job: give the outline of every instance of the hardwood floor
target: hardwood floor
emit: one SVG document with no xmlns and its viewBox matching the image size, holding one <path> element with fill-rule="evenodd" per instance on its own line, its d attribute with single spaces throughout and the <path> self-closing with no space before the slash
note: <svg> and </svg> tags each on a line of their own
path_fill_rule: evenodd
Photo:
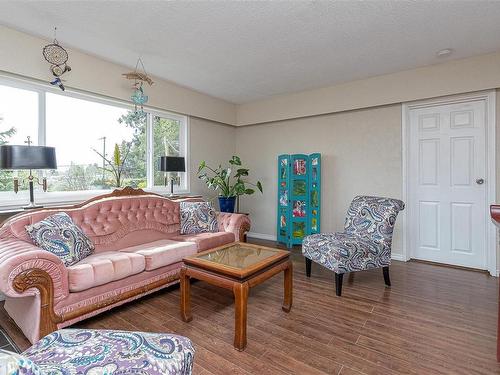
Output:
<svg viewBox="0 0 500 375">
<path fill-rule="evenodd" d="M 250 290 L 248 309 L 248 346 L 244 352 L 238 352 L 233 347 L 234 306 L 232 292 L 200 282 L 193 283 L 191 290 L 193 320 L 189 324 L 182 321 L 179 308 L 180 294 L 177 286 L 157 293 L 78 324 L 77 327 L 135 330 L 178 333 L 192 339 L 196 347 L 195 374 L 343 374 L 500 374 L 500 367 L 496 362 L 497 279 L 483 273 L 414 262 L 393 262 L 391 269 L 392 288 L 385 288 L 382 269 L 345 275 L 342 296 L 336 298 L 333 274 L 313 263 L 311 279 L 305 277 L 305 263 L 297 248 L 293 250 L 294 272 L 294 304 L 289 314 L 281 310 L 283 291 L 283 276 L 279 275 Z M 0 306 L 0 323 L 22 350 L 29 345 Z"/>
</svg>

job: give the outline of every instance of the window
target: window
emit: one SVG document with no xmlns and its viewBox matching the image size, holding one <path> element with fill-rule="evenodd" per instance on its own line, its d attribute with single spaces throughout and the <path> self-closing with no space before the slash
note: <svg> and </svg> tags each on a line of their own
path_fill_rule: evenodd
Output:
<svg viewBox="0 0 500 375">
<path fill-rule="evenodd" d="M 43 200 L 65 201 L 64 196 L 71 196 L 74 201 L 76 192 L 87 195 L 113 189 L 118 186 L 128 186 L 165 191 L 163 172 L 158 171 L 158 158 L 164 155 L 186 156 L 187 117 L 146 109 L 136 112 L 129 104 L 98 97 L 69 92 L 64 93 L 41 86 L 1 80 L 0 85 L 0 144 L 23 144 L 29 135 L 33 143 L 55 147 L 58 166 L 58 170 L 38 172 L 44 174 L 48 180 L 48 193 L 43 194 Z M 0 203 L 4 203 L 13 196 L 12 178 L 16 173 L 21 180 L 27 172 L 0 171 Z M 182 172 L 177 191 L 187 191 L 188 183 Z M 21 185 L 21 189 L 27 190 L 27 185 Z M 42 197 L 39 191 L 38 198 Z"/>
<path fill-rule="evenodd" d="M 157 116 L 153 116 L 153 159 L 158 160 L 162 156 L 181 156 L 185 154 L 184 145 L 181 135 L 182 123 L 178 120 Z M 158 163 L 154 163 L 154 170 L 153 174 L 154 186 L 160 186 L 164 184 L 164 172 L 158 171 Z M 182 186 L 186 182 L 182 180 L 184 173 L 180 173 L 181 177 L 180 185 Z M 171 177 L 179 177 L 177 172 L 171 173 Z"/>
<path fill-rule="evenodd" d="M 136 121 L 128 121 L 134 116 L 134 112 L 124 108 L 56 94 L 46 93 L 46 145 L 56 147 L 58 170 L 51 172 L 48 185 L 50 191 L 72 191 L 110 189 L 118 185 L 147 188 L 146 174 L 146 139 L 141 134 L 145 134 L 146 122 L 146 115 L 142 116 Z M 124 170 L 123 181 L 117 182 L 114 169 L 119 167 L 115 160 L 115 149 L 118 149 L 118 160 L 123 161 Z"/>
<path fill-rule="evenodd" d="M 38 94 L 32 91 L 0 85 L 0 144 L 23 144 L 27 140 L 27 136 L 29 136 L 34 145 L 38 144 L 38 113 L 39 111 Z M 29 175 L 24 171 L 17 172 L 0 170 L 0 192 L 6 191 L 13 192 L 13 179 L 14 175 L 21 177 Z"/>
</svg>

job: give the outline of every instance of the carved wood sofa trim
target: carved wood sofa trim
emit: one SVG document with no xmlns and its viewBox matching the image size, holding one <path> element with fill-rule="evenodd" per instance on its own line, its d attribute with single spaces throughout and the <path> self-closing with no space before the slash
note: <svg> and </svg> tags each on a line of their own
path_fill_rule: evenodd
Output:
<svg viewBox="0 0 500 375">
<path fill-rule="evenodd" d="M 41 305 L 40 312 L 40 338 L 57 330 L 57 324 L 65 322 L 132 298 L 141 295 L 146 294 L 155 290 L 171 284 L 179 280 L 179 271 L 168 277 L 120 294 L 107 299 L 75 310 L 61 315 L 56 314 L 54 310 L 54 289 L 52 280 L 48 273 L 39 269 L 29 269 L 22 272 L 15 277 L 13 281 L 13 286 L 17 293 L 23 293 L 28 290 L 34 288 L 38 290 L 40 294 Z"/>
<path fill-rule="evenodd" d="M 243 223 L 245 224 L 241 225 L 239 232 L 239 237 L 238 241 L 241 242 L 246 242 L 246 235 L 248 231 L 249 233 L 250 228 L 250 224 L 248 223 Z"/>
</svg>

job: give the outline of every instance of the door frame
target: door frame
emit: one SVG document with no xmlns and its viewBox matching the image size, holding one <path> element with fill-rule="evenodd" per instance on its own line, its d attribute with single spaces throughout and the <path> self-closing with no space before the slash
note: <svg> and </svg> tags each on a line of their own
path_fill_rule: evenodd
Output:
<svg viewBox="0 0 500 375">
<path fill-rule="evenodd" d="M 466 102 L 473 100 L 481 100 L 485 101 L 486 107 L 485 146 L 486 144 L 486 174 L 485 178 L 488 182 L 487 187 L 485 207 L 487 208 L 492 204 L 496 202 L 496 141 L 495 137 L 496 119 L 496 90 L 489 90 L 477 92 L 443 97 L 404 103 L 402 105 L 402 164 L 402 193 L 403 201 L 409 203 L 410 194 L 408 180 L 408 175 L 412 172 L 409 167 L 410 158 L 409 151 L 409 128 L 410 124 L 409 113 L 411 109 L 421 108 Z M 486 247 L 486 262 L 485 266 L 491 276 L 499 276 L 499 271 L 497 268 L 497 252 L 496 229 L 491 220 L 488 208 L 484 214 L 486 226 L 484 235 Z M 407 204 L 406 209 L 402 211 L 402 222 L 403 226 L 402 237 L 403 242 L 402 257 L 404 261 L 410 260 L 412 256 L 410 248 L 413 223 L 409 221 L 412 216 L 410 213 L 413 208 L 411 204 Z"/>
</svg>

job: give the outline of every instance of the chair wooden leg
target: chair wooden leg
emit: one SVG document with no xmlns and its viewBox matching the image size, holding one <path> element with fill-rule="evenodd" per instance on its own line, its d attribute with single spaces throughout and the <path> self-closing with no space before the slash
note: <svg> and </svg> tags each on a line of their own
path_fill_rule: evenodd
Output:
<svg viewBox="0 0 500 375">
<path fill-rule="evenodd" d="M 306 276 L 309 277 L 311 276 L 311 272 L 312 260 L 306 257 L 305 256 L 306 266 Z"/>
<path fill-rule="evenodd" d="M 383 274 L 385 283 L 387 286 L 391 286 L 391 284 L 389 272 L 389 266 L 385 266 L 387 267 L 383 267 Z"/>
<path fill-rule="evenodd" d="M 336 295 L 340 297 L 341 296 L 342 288 L 343 274 L 339 274 L 335 273 L 335 281 L 336 291 Z"/>
</svg>

